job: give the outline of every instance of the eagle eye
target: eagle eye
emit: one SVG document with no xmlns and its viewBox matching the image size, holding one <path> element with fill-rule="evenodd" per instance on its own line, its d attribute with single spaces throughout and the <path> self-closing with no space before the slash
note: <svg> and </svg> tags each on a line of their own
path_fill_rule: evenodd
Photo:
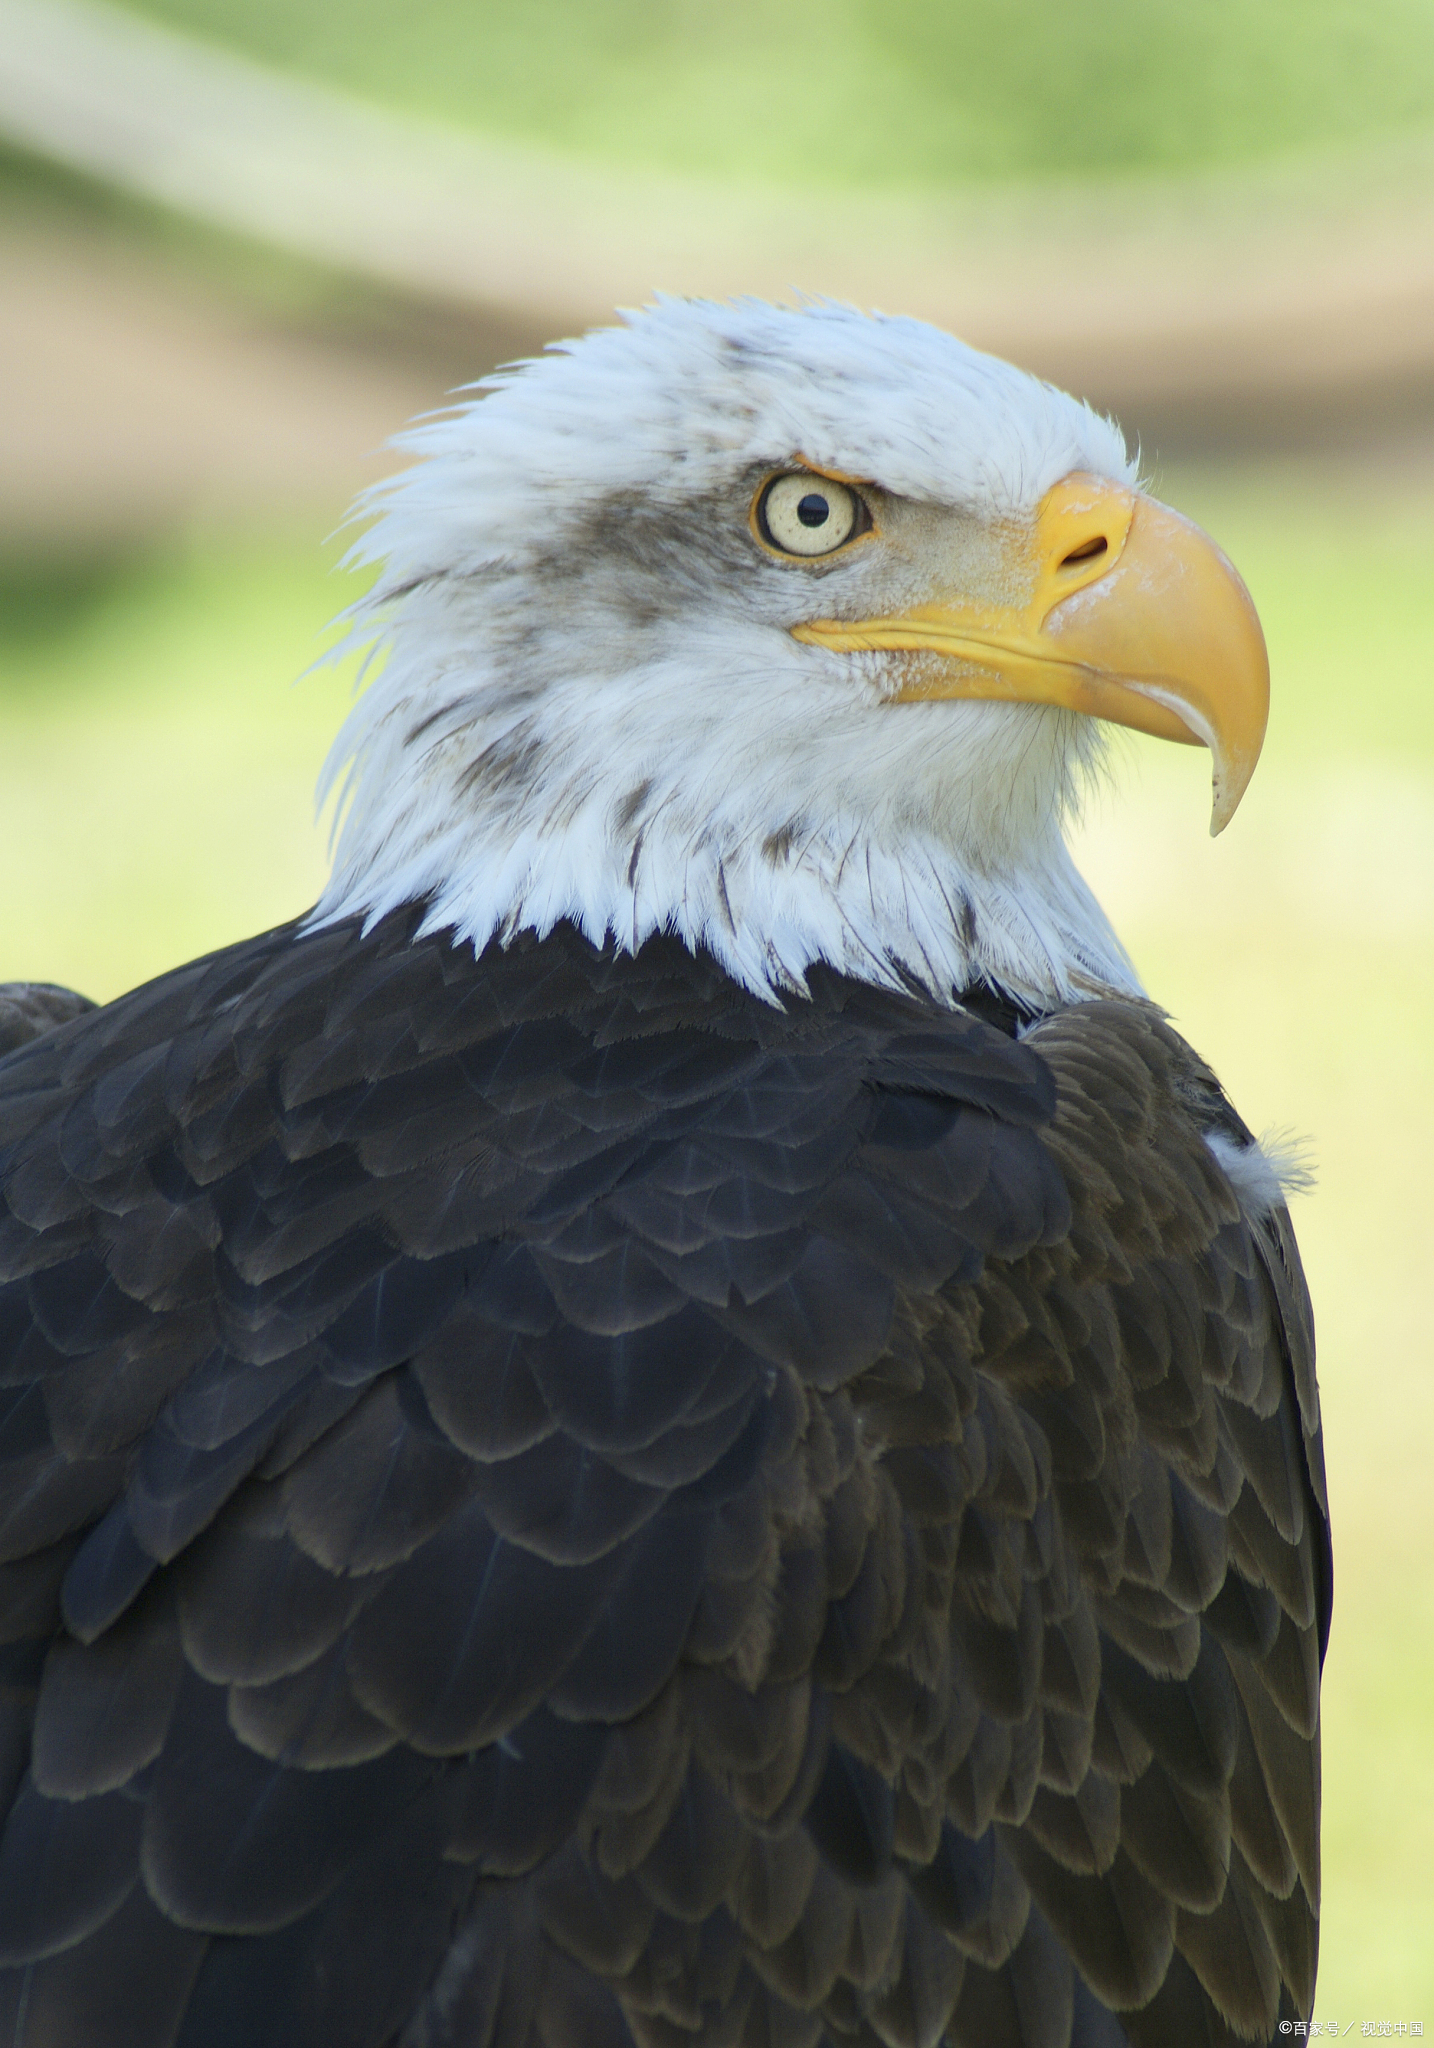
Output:
<svg viewBox="0 0 1434 2048">
<path fill-rule="evenodd" d="M 755 523 L 761 538 L 776 551 L 810 559 L 830 554 L 870 527 L 871 519 L 863 500 L 849 486 L 803 470 L 775 476 L 761 489 L 755 508 Z"/>
</svg>

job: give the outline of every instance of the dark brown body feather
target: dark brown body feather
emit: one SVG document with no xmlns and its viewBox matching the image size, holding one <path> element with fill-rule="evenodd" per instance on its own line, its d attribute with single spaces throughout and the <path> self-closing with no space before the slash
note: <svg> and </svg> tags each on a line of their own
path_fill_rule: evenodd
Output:
<svg viewBox="0 0 1434 2048">
<path fill-rule="evenodd" d="M 376 928 L 269 934 L 41 1037 L 0 1065 L 0 1738 L 0 2040 L 12 2048 L 846 2048 L 1094 2048 L 1264 2041 L 1313 2002 L 1318 1884 L 1318 1678 L 1331 1583 L 1309 1311 L 1287 1221 L 1243 1215 L 1203 1133 L 1243 1134 L 1204 1068 L 1152 1009 L 1111 1001 L 1058 1012 L 1017 1042 L 999 1003 L 951 1014 L 818 973 L 811 1002 L 774 1012 L 668 941 L 621 960 L 561 929 L 475 960 L 404 913 Z"/>
<path fill-rule="evenodd" d="M 36 1037 L 96 1007 L 90 1000 L 75 992 L 57 985 L 18 982 L 0 984 L 0 1058 Z"/>
</svg>

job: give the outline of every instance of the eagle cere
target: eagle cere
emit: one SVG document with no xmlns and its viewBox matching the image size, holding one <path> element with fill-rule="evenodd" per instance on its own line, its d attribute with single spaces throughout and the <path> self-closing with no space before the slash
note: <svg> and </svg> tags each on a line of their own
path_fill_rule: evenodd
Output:
<svg viewBox="0 0 1434 2048">
<path fill-rule="evenodd" d="M 1 1640 L 0 2028 L 14 2048 L 1093 2048 L 1268 2042 L 1313 2009 L 1319 1898 L 1319 1686 L 1332 1572 L 1309 1301 L 1277 1178 L 1213 1076 L 1152 1004 L 1063 844 L 1062 821 L 1112 722 L 1211 749 L 1217 829 L 1254 772 L 1268 701 L 1263 640 L 1244 586 L 1209 539 L 1140 492 L 1117 429 L 1068 397 L 921 324 L 835 308 L 663 303 L 504 374 L 406 439 L 423 460 L 371 497 L 358 557 L 381 567 L 352 627 L 381 657 L 333 752 L 348 800 L 330 886 L 309 917 L 186 966 L 102 1009 L 12 992 L 0 1081 Z"/>
</svg>

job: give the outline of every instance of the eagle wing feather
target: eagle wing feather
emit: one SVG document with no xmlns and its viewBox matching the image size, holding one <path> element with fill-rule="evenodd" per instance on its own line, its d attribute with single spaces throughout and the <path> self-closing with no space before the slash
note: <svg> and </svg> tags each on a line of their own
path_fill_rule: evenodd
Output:
<svg viewBox="0 0 1434 2048">
<path fill-rule="evenodd" d="M 561 928 L 475 959 L 409 913 L 265 935 L 22 1045 L 0 1077 L 0 1659 L 0 2022 L 20 2046 L 466 2048 L 727 2044 L 1088 2048 L 1263 2040 L 1311 2006 L 1318 1904 L 1318 1679 L 1329 1606 L 1328 1539 L 1309 1310 L 1287 1217 L 1246 1214 L 1204 1138 L 1228 1106 L 1158 1012 L 1128 1000 L 1080 1004 L 1026 1031 L 990 996 L 950 1013 L 816 971 L 810 1001 L 775 1011 L 665 939 L 628 959 Z"/>
</svg>

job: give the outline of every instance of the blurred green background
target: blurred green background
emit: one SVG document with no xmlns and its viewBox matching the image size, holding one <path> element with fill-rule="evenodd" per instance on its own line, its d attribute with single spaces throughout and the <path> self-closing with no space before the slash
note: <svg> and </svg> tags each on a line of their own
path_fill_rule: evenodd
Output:
<svg viewBox="0 0 1434 2048">
<path fill-rule="evenodd" d="M 1243 161 L 1434 121 L 1434 8 L 1419 0 L 1207 0 L 1188 6 L 1107 0 L 1097 9 L 1037 0 L 757 0 L 496 0 L 466 8 L 449 0 L 419 0 L 401 10 L 379 0 L 143 0 L 146 14 L 421 113 L 635 165 L 788 181 L 816 189 L 1126 171 Z"/>
<path fill-rule="evenodd" d="M 1122 737 L 1079 831 L 1079 854 L 1156 996 L 1221 1073 L 1248 1122 L 1308 1138 L 1320 1181 L 1294 1208 L 1317 1311 L 1336 1550 L 1336 1618 L 1325 1683 L 1325 1889 L 1319 2017 L 1434 2023 L 1434 1516 L 1434 1350 L 1424 1285 L 1429 1264 L 1428 1160 L 1434 1155 L 1434 443 L 1425 399 L 1381 407 L 1334 387 L 1310 395 L 1300 434 L 1265 434 L 1256 407 L 1187 408 L 1173 436 L 1133 414 L 1156 491 L 1209 526 L 1246 575 L 1267 626 L 1275 706 L 1262 768 L 1229 832 L 1208 840 L 1206 771 L 1193 753 Z M 362 447 L 504 351 L 502 337 L 154 215 L 93 185 L 13 155 L 0 177 L 0 260 L 11 261 L 57 383 L 25 385 L 0 536 L 0 977 L 59 979 L 103 1000 L 178 961 L 293 915 L 314 899 L 326 861 L 310 792 L 353 682 L 342 667 L 304 675 L 351 588 L 334 573 L 340 480 L 382 470 L 293 452 L 324 410 L 362 423 Z M 840 194 L 866 182 L 950 192 L 987 182 L 1241 166 L 1434 124 L 1434 10 L 1426 1 L 1212 0 L 1198 8 L 1115 0 L 1098 12 L 1038 0 L 703 7 L 692 0 L 382 7 L 374 0 L 146 0 L 149 15 L 374 97 L 579 154 Z M 91 371 L 67 370 L 65 322 L 104 317 L 110 362 L 129 351 L 165 381 L 165 446 L 146 423 L 101 485 L 94 446 L 65 430 Z M 285 445 L 264 455 L 271 416 Z"/>
</svg>

